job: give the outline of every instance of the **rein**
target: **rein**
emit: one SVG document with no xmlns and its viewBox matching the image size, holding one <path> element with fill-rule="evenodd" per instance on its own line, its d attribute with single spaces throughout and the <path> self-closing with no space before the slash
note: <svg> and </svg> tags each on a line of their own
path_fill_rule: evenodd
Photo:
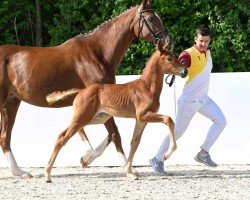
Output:
<svg viewBox="0 0 250 200">
<path fill-rule="evenodd" d="M 156 46 L 158 40 L 162 40 L 165 44 L 168 40 L 167 39 L 167 30 L 165 29 L 159 31 L 155 33 L 153 31 L 145 18 L 142 14 L 142 13 L 149 12 L 154 12 L 154 10 L 152 9 L 144 9 L 139 12 L 140 17 L 139 18 L 139 24 L 138 37 L 139 37 L 142 31 L 143 25 L 145 23 L 147 28 L 148 28 L 149 31 L 152 38 L 153 38 L 153 42 Z M 161 39 L 159 36 L 161 34 L 164 33 L 164 35 Z"/>
<path fill-rule="evenodd" d="M 170 88 L 172 86 L 175 80 L 175 75 L 169 74 L 167 76 L 165 79 L 166 84 L 168 84 Z M 169 77 L 171 77 L 170 81 L 168 81 Z M 172 77 L 171 76 L 172 76 Z"/>
</svg>

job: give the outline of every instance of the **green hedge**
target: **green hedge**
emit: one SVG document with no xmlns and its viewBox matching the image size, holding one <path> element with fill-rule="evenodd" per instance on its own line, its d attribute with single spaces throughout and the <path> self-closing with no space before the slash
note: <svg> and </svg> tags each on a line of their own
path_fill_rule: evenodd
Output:
<svg viewBox="0 0 250 200">
<path fill-rule="evenodd" d="M 174 52 L 177 56 L 183 50 L 193 45 L 195 29 L 201 26 L 207 26 L 211 29 L 212 37 L 211 49 L 214 63 L 214 72 L 243 72 L 250 71 L 249 41 L 250 25 L 250 13 L 248 8 L 249 0 L 199 0 L 195 1 L 183 0 L 152 0 L 152 4 L 154 8 L 163 21 L 164 25 L 168 29 L 175 41 L 175 47 Z M 43 32 L 43 46 L 51 46 L 59 44 L 72 37 L 80 33 L 87 33 L 105 21 L 118 15 L 125 10 L 140 3 L 142 1 L 122 0 L 99 0 L 95 1 L 85 0 L 60 0 L 54 1 L 40 0 L 42 10 Z M 4 44 L 8 43 L 26 45 L 34 45 L 36 13 L 35 1 L 31 0 L 2 0 L 0 3 L 0 44 Z M 146 61 L 154 50 L 154 46 L 146 42 L 135 40 L 125 55 L 117 74 L 139 74 Z"/>
</svg>

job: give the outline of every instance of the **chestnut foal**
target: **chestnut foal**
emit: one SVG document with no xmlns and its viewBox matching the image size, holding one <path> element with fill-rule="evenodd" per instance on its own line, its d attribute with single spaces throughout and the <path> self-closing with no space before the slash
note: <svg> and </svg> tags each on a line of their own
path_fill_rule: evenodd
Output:
<svg viewBox="0 0 250 200">
<path fill-rule="evenodd" d="M 56 158 L 60 150 L 75 133 L 88 124 L 97 124 L 104 123 L 113 116 L 115 117 L 134 118 L 136 119 L 136 123 L 132 139 L 128 160 L 125 166 L 125 169 L 127 176 L 133 179 L 139 179 L 139 173 L 132 169 L 132 164 L 133 158 L 139 144 L 145 126 L 150 122 L 161 122 L 169 126 L 168 127 L 170 136 L 170 146 L 169 151 L 165 153 L 165 158 L 169 158 L 170 156 L 176 148 L 176 143 L 173 130 L 174 130 L 174 123 L 171 117 L 159 114 L 157 114 L 160 104 L 159 100 L 162 89 L 164 74 L 169 73 L 180 76 L 184 78 L 187 74 L 187 69 L 181 65 L 173 54 L 168 49 L 168 43 L 163 47 L 161 42 L 158 42 L 158 50 L 152 55 L 139 79 L 125 84 L 93 84 L 84 89 L 74 89 L 62 92 L 56 92 L 47 96 L 47 101 L 52 104 L 60 99 L 70 97 L 68 96 L 76 95 L 73 104 L 73 118 L 68 128 L 60 134 L 58 138 L 47 167 L 46 168 L 46 182 L 51 182 L 51 171 Z"/>
</svg>

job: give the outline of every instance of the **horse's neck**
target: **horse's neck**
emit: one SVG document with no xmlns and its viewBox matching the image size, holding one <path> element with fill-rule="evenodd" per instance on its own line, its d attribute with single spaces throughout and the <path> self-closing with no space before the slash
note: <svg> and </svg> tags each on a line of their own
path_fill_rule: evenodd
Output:
<svg viewBox="0 0 250 200">
<path fill-rule="evenodd" d="M 157 55 L 154 54 L 151 58 L 146 65 L 140 78 L 144 83 L 146 87 L 148 87 L 151 92 L 158 96 L 160 96 L 160 94 L 162 90 L 164 73 L 161 69 L 158 62 Z"/>
<path fill-rule="evenodd" d="M 117 17 L 107 22 L 99 28 L 96 29 L 92 34 L 93 37 L 96 37 L 101 51 L 102 51 L 102 55 L 106 62 L 109 66 L 113 66 L 116 69 L 127 50 L 132 42 L 136 37 L 134 33 L 133 26 L 133 21 L 136 16 L 137 11 L 138 7 L 134 7 L 126 11 Z"/>
</svg>

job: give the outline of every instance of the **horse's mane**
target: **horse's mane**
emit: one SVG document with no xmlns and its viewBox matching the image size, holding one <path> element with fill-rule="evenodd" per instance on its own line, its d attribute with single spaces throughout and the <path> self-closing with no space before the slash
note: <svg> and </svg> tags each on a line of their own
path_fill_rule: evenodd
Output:
<svg viewBox="0 0 250 200">
<path fill-rule="evenodd" d="M 101 28 L 110 23 L 110 22 L 119 18 L 123 15 L 129 11 L 133 8 L 135 7 L 132 7 L 124 11 L 117 16 L 106 21 L 101 24 L 95 28 L 91 31 L 88 33 L 91 34 L 97 31 Z"/>
<path fill-rule="evenodd" d="M 132 9 L 137 7 L 139 6 L 134 6 L 136 7 L 132 7 L 124 11 L 117 16 L 113 18 L 109 19 L 106 21 L 105 21 L 101 24 L 96 27 L 92 30 L 91 30 L 87 33 L 81 33 L 74 37 L 75 38 L 85 36 L 90 35 L 101 29 L 103 27 L 109 25 L 110 22 L 119 18 L 123 15 L 125 14 Z"/>
</svg>

